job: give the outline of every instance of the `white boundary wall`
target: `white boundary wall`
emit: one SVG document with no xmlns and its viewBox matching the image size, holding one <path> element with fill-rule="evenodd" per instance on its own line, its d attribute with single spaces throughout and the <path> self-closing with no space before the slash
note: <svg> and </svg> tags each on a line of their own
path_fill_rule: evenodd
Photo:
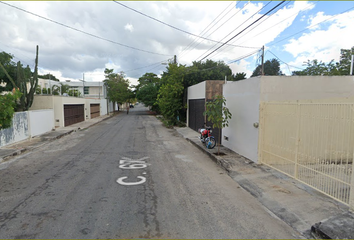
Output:
<svg viewBox="0 0 354 240">
<path fill-rule="evenodd" d="M 46 109 L 42 110 L 38 110 L 30 111 L 28 112 L 29 116 L 29 120 L 28 118 L 29 123 L 30 137 L 32 137 L 37 136 L 50 131 L 55 128 L 54 127 L 54 110 L 52 109 Z"/>
<path fill-rule="evenodd" d="M 229 123 L 229 127 L 223 128 L 222 144 L 227 147 L 257 163 L 258 161 L 258 141 L 259 129 L 253 126 L 254 122 L 259 124 L 259 108 L 261 102 L 304 102 L 315 103 L 354 102 L 354 76 L 263 76 L 261 77 L 256 77 L 234 82 L 228 82 L 223 87 L 223 92 L 226 99 L 226 104 L 233 116 Z M 228 136 L 228 141 L 223 138 Z"/>
<path fill-rule="evenodd" d="M 260 83 L 260 78 L 251 78 L 249 79 L 233 82 L 227 82 L 223 87 L 223 93 L 226 100 L 226 105 L 232 114 L 232 118 L 229 122 L 229 126 L 222 130 L 222 145 L 242 155 L 255 162 L 257 162 L 258 156 L 258 129 L 252 125 L 259 122 L 259 113 L 260 91 L 261 84 Z M 224 136 L 228 137 L 228 140 L 225 140 Z"/>
</svg>

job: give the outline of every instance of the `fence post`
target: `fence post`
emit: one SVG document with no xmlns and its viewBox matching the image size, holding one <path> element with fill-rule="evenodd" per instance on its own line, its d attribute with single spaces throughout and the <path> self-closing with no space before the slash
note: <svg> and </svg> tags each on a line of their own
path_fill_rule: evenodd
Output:
<svg viewBox="0 0 354 240">
<path fill-rule="evenodd" d="M 297 115 L 298 121 L 296 137 L 296 142 L 295 157 L 294 176 L 295 179 L 298 179 L 298 154 L 300 141 L 300 137 L 301 115 L 301 106 L 299 102 L 297 105 Z"/>
<path fill-rule="evenodd" d="M 349 199 L 349 210 L 352 212 L 354 212 L 354 164 L 352 164 L 351 182 L 350 186 Z M 353 154 L 353 161 L 354 159 L 354 152 Z"/>
</svg>

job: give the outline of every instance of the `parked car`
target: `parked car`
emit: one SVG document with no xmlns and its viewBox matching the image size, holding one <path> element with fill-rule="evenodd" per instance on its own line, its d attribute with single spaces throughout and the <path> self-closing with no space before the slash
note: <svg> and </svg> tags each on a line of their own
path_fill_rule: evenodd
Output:
<svg viewBox="0 0 354 240">
<path fill-rule="evenodd" d="M 134 108 L 134 104 L 133 106 L 131 103 L 130 108 Z"/>
</svg>

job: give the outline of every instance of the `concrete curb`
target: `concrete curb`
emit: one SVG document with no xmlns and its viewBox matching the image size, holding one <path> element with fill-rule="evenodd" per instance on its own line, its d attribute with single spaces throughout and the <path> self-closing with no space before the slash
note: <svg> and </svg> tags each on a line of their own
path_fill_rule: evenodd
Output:
<svg viewBox="0 0 354 240">
<path fill-rule="evenodd" d="M 219 165 L 225 170 L 229 173 L 231 171 L 231 167 L 230 164 L 221 157 L 218 157 L 212 153 L 207 150 L 206 147 L 200 145 L 194 141 L 188 138 L 184 138 L 195 146 L 199 148 L 199 149 L 210 157 L 213 161 Z"/>
</svg>

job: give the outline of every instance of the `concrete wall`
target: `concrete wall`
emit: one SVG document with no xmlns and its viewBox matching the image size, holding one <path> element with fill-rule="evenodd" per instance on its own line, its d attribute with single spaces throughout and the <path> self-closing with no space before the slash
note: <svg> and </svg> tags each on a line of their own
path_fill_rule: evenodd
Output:
<svg viewBox="0 0 354 240">
<path fill-rule="evenodd" d="M 223 134 L 222 144 L 227 147 L 257 163 L 258 161 L 257 153 L 258 151 L 258 143 L 259 129 L 253 126 L 254 123 L 259 123 L 259 109 L 260 103 L 267 102 L 288 102 L 311 103 L 331 103 L 354 102 L 354 76 L 261 76 L 247 79 L 235 82 L 228 82 L 223 87 L 223 93 L 226 99 L 228 108 L 233 115 L 229 123 L 229 127 L 223 129 Z M 224 140 L 224 136 L 228 137 L 228 140 Z"/>
<path fill-rule="evenodd" d="M 187 96 L 188 96 L 188 100 L 193 99 L 201 99 L 205 98 L 206 90 L 206 81 L 199 83 L 195 85 L 188 87 L 188 91 Z"/>
<path fill-rule="evenodd" d="M 28 111 L 29 117 L 29 127 L 30 131 L 29 133 L 29 137 L 32 137 L 37 136 L 50 131 L 54 128 L 54 110 L 52 109 L 43 109 L 45 110 L 40 110 Z"/>
<path fill-rule="evenodd" d="M 12 122 L 12 126 L 9 128 L 0 130 L 0 147 L 20 141 L 27 139 L 29 135 L 28 120 L 28 116 L 27 112 L 18 112 L 14 114 Z"/>
<path fill-rule="evenodd" d="M 318 100 L 336 98 L 346 98 L 354 96 L 354 76 L 265 76 L 256 78 L 261 80 L 261 101 L 267 102 L 268 101 L 279 101 L 314 100 Z"/>
<path fill-rule="evenodd" d="M 54 108 L 53 97 L 54 96 L 48 95 L 34 95 L 34 97 L 32 105 L 30 109 L 31 110 L 52 109 Z"/>
<path fill-rule="evenodd" d="M 229 126 L 223 129 L 222 134 L 222 145 L 223 145 L 244 156 L 255 162 L 258 160 L 258 128 L 255 128 L 253 124 L 259 122 L 259 107 L 261 83 L 260 78 L 251 78 L 249 79 L 233 82 L 227 82 L 223 87 L 223 93 L 226 100 L 226 105 L 232 114 L 232 118 L 229 122 Z M 225 140 L 225 135 L 229 140 Z"/>
</svg>

